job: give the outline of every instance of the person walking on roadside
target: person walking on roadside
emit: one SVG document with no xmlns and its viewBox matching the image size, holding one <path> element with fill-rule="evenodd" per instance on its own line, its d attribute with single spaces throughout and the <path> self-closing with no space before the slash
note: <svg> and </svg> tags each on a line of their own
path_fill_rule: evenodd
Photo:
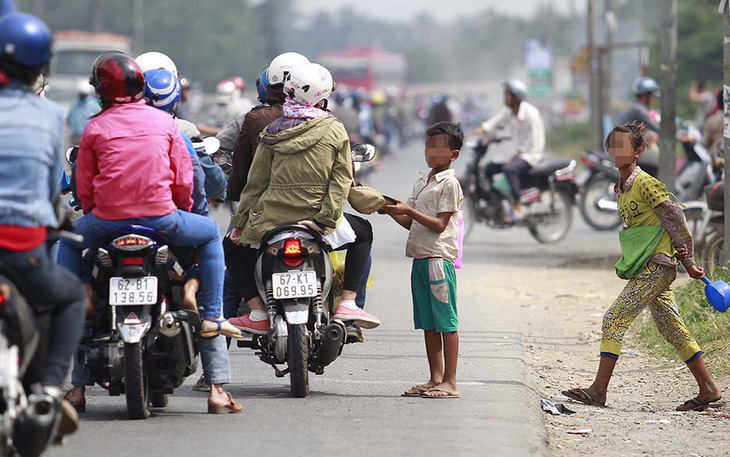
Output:
<svg viewBox="0 0 730 457">
<path fill-rule="evenodd" d="M 457 215 L 464 195 L 450 163 L 458 158 L 463 142 L 463 133 L 459 124 L 442 122 L 427 128 L 426 161 L 431 171 L 418 180 L 407 203 L 385 206 L 384 211 L 409 232 L 405 255 L 413 259 L 411 282 L 415 328 L 424 330 L 426 349 L 430 372 L 429 382 L 412 387 L 401 395 L 408 397 L 421 396 L 427 398 L 456 398 L 460 396 L 456 380 L 459 347 L 458 322 L 456 303 L 456 279 L 454 261 L 458 255 L 457 236 L 458 232 Z"/>
<path fill-rule="evenodd" d="M 700 279 L 705 276 L 704 270 L 695 264 L 693 257 L 693 240 L 681 208 L 676 202 L 672 201 L 665 185 L 637 167 L 637 160 L 647 146 L 643 124 L 633 123 L 617 126 L 607 137 L 606 146 L 612 161 L 620 172 L 621 180 L 614 186 L 624 227 L 620 234 L 622 257 L 616 265 L 617 275 L 629 282 L 603 317 L 603 335 L 600 347 L 600 361 L 597 375 L 591 387 L 563 391 L 564 395 L 576 401 L 590 405 L 605 406 L 609 382 L 621 351 L 623 338 L 631 323 L 648 306 L 660 333 L 673 346 L 692 373 L 699 386 L 699 394 L 676 407 L 678 411 L 702 411 L 721 398 L 720 392 L 713 382 L 706 368 L 701 349 L 688 330 L 678 312 L 671 286 L 677 275 L 678 259 L 682 262 L 691 278 Z"/>
</svg>

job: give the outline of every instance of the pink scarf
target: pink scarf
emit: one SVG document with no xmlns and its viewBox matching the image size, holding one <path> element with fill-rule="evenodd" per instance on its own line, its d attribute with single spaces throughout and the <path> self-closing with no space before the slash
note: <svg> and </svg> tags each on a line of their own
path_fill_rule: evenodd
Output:
<svg viewBox="0 0 730 457">
<path fill-rule="evenodd" d="M 314 119 L 328 114 L 326 111 L 314 106 L 307 104 L 297 102 L 291 98 L 287 98 L 283 106 L 284 116 L 289 118 L 306 119 Z"/>
</svg>

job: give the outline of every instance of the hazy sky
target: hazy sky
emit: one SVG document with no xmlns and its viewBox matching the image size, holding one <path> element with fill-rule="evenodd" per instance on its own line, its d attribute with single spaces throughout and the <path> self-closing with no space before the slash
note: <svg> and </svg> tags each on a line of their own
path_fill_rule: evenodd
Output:
<svg viewBox="0 0 730 457">
<path fill-rule="evenodd" d="M 429 12 L 436 18 L 447 21 L 463 16 L 468 15 L 472 12 L 488 8 L 492 8 L 501 12 L 518 15 L 528 16 L 534 13 L 536 7 L 550 3 L 559 11 L 568 11 L 572 3 L 580 13 L 584 10 L 585 0 L 295 0 L 295 7 L 305 11 L 315 11 L 322 10 L 331 11 L 336 10 L 343 6 L 349 6 L 360 12 L 382 19 L 406 20 L 411 18 L 420 12 Z"/>
</svg>

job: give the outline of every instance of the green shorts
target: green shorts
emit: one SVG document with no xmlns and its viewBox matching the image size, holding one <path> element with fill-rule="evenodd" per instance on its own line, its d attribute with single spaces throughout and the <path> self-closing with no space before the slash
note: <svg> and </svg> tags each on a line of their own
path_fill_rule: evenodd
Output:
<svg viewBox="0 0 730 457">
<path fill-rule="evenodd" d="M 453 263 L 440 258 L 433 259 L 417 259 L 413 261 L 411 280 L 415 328 L 425 330 L 435 330 L 440 333 L 456 332 L 458 328 L 458 317 L 456 305 L 457 291 L 456 275 Z"/>
</svg>

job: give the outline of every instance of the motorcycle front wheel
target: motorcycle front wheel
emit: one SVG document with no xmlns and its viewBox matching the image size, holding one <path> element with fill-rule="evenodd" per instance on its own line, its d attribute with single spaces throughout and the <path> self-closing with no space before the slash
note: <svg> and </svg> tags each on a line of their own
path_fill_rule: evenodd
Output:
<svg viewBox="0 0 730 457">
<path fill-rule="evenodd" d="M 597 175 L 588 182 L 583 190 L 580 202 L 580 211 L 583 218 L 588 225 L 596 230 L 602 231 L 613 230 L 617 228 L 621 225 L 621 221 L 618 211 L 603 208 L 598 204 L 603 201 L 607 202 L 616 203 L 616 197 L 613 190 L 615 184 L 609 176 L 601 175 Z"/>
<path fill-rule="evenodd" d="M 554 195 L 554 200 L 550 206 L 549 213 L 529 223 L 529 230 L 532 236 L 540 243 L 554 243 L 559 241 L 565 237 L 571 228 L 573 215 L 573 205 L 571 196 L 564 191 L 557 191 Z"/>
<path fill-rule="evenodd" d="M 288 326 L 288 335 L 287 340 L 288 348 L 288 362 L 290 373 L 290 383 L 292 395 L 297 398 L 304 398 L 309 394 L 308 373 L 309 342 L 307 329 L 305 324 L 293 324 Z"/>
<path fill-rule="evenodd" d="M 144 367 L 144 363 L 142 343 L 124 343 L 125 392 L 128 414 L 129 418 L 134 420 L 141 419 L 146 419 L 150 416 L 149 403 L 149 386 L 148 377 Z"/>
</svg>

